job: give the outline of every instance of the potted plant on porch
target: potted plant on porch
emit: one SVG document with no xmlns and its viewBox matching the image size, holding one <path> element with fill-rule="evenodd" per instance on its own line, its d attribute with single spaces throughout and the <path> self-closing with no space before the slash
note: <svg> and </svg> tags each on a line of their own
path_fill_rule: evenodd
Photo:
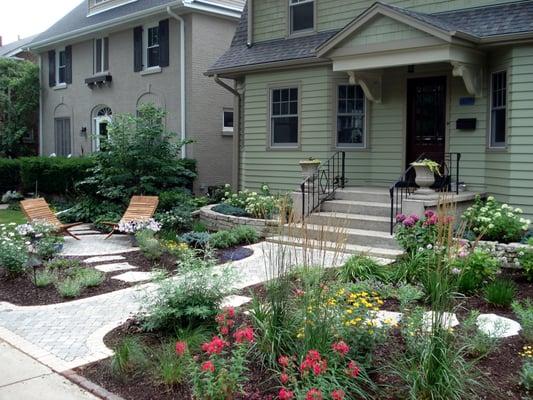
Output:
<svg viewBox="0 0 533 400">
<path fill-rule="evenodd" d="M 434 193 L 430 188 L 435 182 L 435 174 L 442 176 L 440 169 L 440 164 L 435 161 L 428 159 L 418 160 L 410 164 L 415 170 L 415 181 L 419 188 L 417 191 L 417 194 L 428 195 Z"/>
<path fill-rule="evenodd" d="M 306 179 L 312 176 L 318 169 L 321 163 L 321 161 L 313 157 L 309 157 L 308 159 L 299 161 L 300 166 L 302 170 L 302 176 Z"/>
</svg>

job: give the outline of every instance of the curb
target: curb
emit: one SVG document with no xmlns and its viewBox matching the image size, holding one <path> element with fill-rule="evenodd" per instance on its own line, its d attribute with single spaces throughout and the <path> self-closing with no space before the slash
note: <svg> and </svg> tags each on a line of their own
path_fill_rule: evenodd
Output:
<svg viewBox="0 0 533 400">
<path fill-rule="evenodd" d="M 60 373 L 63 377 L 76 384 L 87 391 L 103 400 L 124 400 L 123 398 L 108 391 L 102 387 L 95 383 L 78 374 L 72 370 L 68 370 Z"/>
</svg>

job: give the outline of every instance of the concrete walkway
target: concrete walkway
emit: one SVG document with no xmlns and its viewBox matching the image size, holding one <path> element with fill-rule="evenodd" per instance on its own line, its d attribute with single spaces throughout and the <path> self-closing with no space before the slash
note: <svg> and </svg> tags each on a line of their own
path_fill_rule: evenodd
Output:
<svg viewBox="0 0 533 400">
<path fill-rule="evenodd" d="M 85 391 L 65 378 L 59 375 L 50 369 L 19 350 L 0 340 L 0 400 L 97 400 L 97 397 Z"/>
</svg>

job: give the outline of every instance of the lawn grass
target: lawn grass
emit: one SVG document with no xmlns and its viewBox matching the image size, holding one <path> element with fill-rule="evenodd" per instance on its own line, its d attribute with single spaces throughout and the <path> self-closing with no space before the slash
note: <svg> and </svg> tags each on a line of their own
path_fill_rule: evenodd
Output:
<svg viewBox="0 0 533 400">
<path fill-rule="evenodd" d="M 26 219 L 21 211 L 11 210 L 0 210 L 0 224 L 4 224 L 11 223 L 13 222 L 18 224 L 22 224 L 26 222 Z"/>
</svg>

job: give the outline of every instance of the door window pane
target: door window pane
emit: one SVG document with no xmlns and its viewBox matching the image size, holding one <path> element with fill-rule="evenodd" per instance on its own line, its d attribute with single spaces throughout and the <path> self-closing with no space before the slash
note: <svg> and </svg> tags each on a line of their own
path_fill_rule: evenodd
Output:
<svg viewBox="0 0 533 400">
<path fill-rule="evenodd" d="M 364 147 L 366 142 L 365 137 L 365 100 L 364 93 L 359 85 L 339 85 L 338 90 L 337 129 L 337 147 Z"/>
</svg>

